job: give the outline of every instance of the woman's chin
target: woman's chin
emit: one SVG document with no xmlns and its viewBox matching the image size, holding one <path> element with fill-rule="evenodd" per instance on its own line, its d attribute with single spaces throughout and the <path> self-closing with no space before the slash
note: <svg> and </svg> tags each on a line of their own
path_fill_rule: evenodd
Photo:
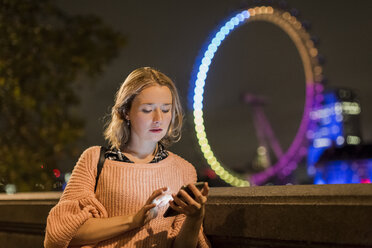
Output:
<svg viewBox="0 0 372 248">
<path fill-rule="evenodd" d="M 154 133 L 152 134 L 151 135 L 150 140 L 154 142 L 158 142 L 166 135 L 162 133 Z"/>
</svg>

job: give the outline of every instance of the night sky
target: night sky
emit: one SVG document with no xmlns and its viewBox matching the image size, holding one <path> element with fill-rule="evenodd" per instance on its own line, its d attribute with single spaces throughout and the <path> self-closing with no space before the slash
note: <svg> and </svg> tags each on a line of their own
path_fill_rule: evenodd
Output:
<svg viewBox="0 0 372 248">
<path fill-rule="evenodd" d="M 111 0 L 105 1 L 91 0 L 67 1 L 58 1 L 61 8 L 72 14 L 93 14 L 102 18 L 105 23 L 126 36 L 128 42 L 115 60 L 108 64 L 102 75 L 94 79 L 95 82 L 78 89 L 82 98 L 81 105 L 76 111 L 86 122 L 86 134 L 81 143 L 82 150 L 90 146 L 105 144 L 102 136 L 103 126 L 103 117 L 110 112 L 115 92 L 126 77 L 133 69 L 144 66 L 150 66 L 158 69 L 172 78 L 178 87 L 186 115 L 183 138 L 170 149 L 190 161 L 198 168 L 207 166 L 194 138 L 191 113 L 187 108 L 187 95 L 191 74 L 197 55 L 213 30 L 242 6 L 242 1 L 198 1 L 194 0 L 182 1 L 135 1 Z M 220 46 L 210 67 L 204 93 L 204 107 L 206 131 L 212 148 L 219 159 L 232 168 L 242 168 L 252 159 L 257 147 L 257 140 L 252 120 L 252 109 L 241 100 L 241 95 L 247 92 L 263 96 L 267 99 L 266 115 L 283 149 L 288 148 L 296 133 L 302 116 L 305 98 L 305 77 L 300 57 L 293 43 L 284 31 L 272 24 L 261 22 L 252 22 L 244 25 L 233 31 Z M 345 87 L 354 89 L 359 97 L 362 109 L 361 124 L 363 141 L 372 142 L 372 132 L 369 127 L 372 122 L 372 83 L 371 79 L 372 61 L 371 45 L 372 41 L 372 20 L 369 15 L 372 10 L 372 1 L 361 0 L 353 1 L 318 0 L 306 1 L 287 1 L 289 6 L 300 10 L 299 20 L 308 20 L 311 24 L 310 34 L 319 38 L 318 50 L 326 59 L 324 74 L 328 79 L 328 87 Z M 72 169 L 73 164 L 66 167 Z"/>
</svg>

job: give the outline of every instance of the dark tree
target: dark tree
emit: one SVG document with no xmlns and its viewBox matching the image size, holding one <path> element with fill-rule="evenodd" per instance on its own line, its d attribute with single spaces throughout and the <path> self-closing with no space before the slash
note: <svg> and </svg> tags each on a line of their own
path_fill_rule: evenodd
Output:
<svg viewBox="0 0 372 248">
<path fill-rule="evenodd" d="M 79 104 L 79 98 L 74 89 L 77 79 L 83 75 L 94 76 L 101 72 L 105 64 L 115 57 L 124 43 L 124 37 L 104 24 L 100 19 L 94 16 L 72 16 L 59 9 L 53 2 L 46 0 L 0 0 L 0 192 L 6 184 L 16 184 L 17 191 L 54 190 L 53 184 L 56 180 L 52 172 L 60 159 L 77 155 L 78 151 L 76 141 L 82 136 L 84 124 L 82 120 L 71 114 L 71 107 Z"/>
</svg>

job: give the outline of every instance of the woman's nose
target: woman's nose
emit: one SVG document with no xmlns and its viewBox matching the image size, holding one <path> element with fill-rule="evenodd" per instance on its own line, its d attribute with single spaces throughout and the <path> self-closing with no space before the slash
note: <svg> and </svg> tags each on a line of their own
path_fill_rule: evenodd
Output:
<svg viewBox="0 0 372 248">
<path fill-rule="evenodd" d="M 158 122 L 162 121 L 163 117 L 163 114 L 161 110 L 160 109 L 156 109 L 156 111 L 154 111 L 153 122 Z"/>
</svg>

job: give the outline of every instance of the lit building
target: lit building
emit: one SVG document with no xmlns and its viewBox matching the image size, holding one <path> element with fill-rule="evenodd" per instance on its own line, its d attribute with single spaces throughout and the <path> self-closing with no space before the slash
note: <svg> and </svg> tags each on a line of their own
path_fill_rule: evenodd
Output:
<svg viewBox="0 0 372 248">
<path fill-rule="evenodd" d="M 316 171 L 314 181 L 315 184 L 334 184 L 357 183 L 371 183 L 372 175 L 372 145 L 346 145 L 342 147 L 333 147 L 326 150 L 321 156 L 315 167 Z"/>
<path fill-rule="evenodd" d="M 309 114 L 312 121 L 312 127 L 307 131 L 307 136 L 310 141 L 308 156 L 308 174 L 314 177 L 314 183 L 318 184 L 322 183 L 326 184 L 331 183 L 358 183 L 362 181 L 362 177 L 356 180 L 357 176 L 351 176 L 348 174 L 358 173 L 358 163 L 362 167 L 370 168 L 370 162 L 360 162 L 358 157 L 348 156 L 345 161 L 341 158 L 337 158 L 337 155 L 343 152 L 351 152 L 352 148 L 346 147 L 361 146 L 362 141 L 360 127 L 360 116 L 361 110 L 359 102 L 354 92 L 348 89 L 327 90 L 323 95 L 323 105 Z M 331 156 L 325 154 L 330 154 L 327 150 L 336 150 L 341 150 Z M 369 159 L 364 153 L 363 159 Z M 369 180 L 372 177 L 368 176 Z"/>
</svg>

